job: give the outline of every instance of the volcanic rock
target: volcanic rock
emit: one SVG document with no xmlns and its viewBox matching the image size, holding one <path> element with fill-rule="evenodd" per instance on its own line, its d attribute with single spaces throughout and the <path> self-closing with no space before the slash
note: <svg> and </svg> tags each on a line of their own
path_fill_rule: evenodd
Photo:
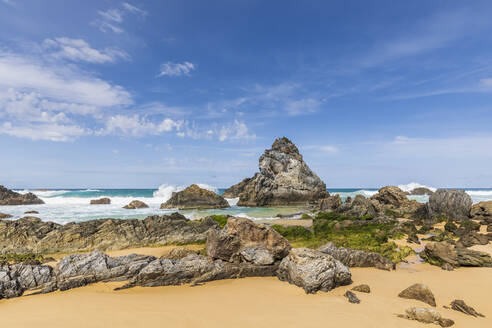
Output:
<svg viewBox="0 0 492 328">
<path fill-rule="evenodd" d="M 21 194 L 8 189 L 3 186 L 0 186 L 0 205 L 22 205 L 41 204 L 45 202 L 40 199 L 33 193 Z"/>
<path fill-rule="evenodd" d="M 277 277 L 282 280 L 303 288 L 306 293 L 315 293 L 320 290 L 323 291 L 328 291 L 336 287 L 352 283 L 350 270 L 339 261 L 327 254 L 315 250 L 304 248 L 295 248 L 290 251 L 288 256 L 283 259 L 279 266 L 277 273 Z"/>
<path fill-rule="evenodd" d="M 244 180 L 240 183 L 232 187 L 235 190 L 240 191 L 239 196 L 238 206 L 296 205 L 297 204 L 304 204 L 310 201 L 315 201 L 328 196 L 325 183 L 307 166 L 297 148 L 289 139 L 284 137 L 275 140 L 271 149 L 266 150 L 259 160 L 259 168 L 260 172 L 255 174 L 250 180 Z"/>
<path fill-rule="evenodd" d="M 149 206 L 143 202 L 138 200 L 133 200 L 127 205 L 122 208 L 129 209 L 133 209 L 148 208 Z"/>
<path fill-rule="evenodd" d="M 229 203 L 221 196 L 211 191 L 201 188 L 197 184 L 193 184 L 185 189 L 179 192 L 173 193 L 172 197 L 165 203 L 162 204 L 160 208 L 162 209 L 177 208 L 181 210 L 190 209 L 202 209 L 221 208 L 225 208 L 229 207 Z"/>
<path fill-rule="evenodd" d="M 98 199 L 92 200 L 90 202 L 91 205 L 106 205 L 111 203 L 111 202 L 110 198 L 102 198 Z"/>
</svg>

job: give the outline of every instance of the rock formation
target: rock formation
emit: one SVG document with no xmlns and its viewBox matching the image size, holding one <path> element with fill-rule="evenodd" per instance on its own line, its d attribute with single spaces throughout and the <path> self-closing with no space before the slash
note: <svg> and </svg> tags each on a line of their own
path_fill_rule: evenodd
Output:
<svg viewBox="0 0 492 328">
<path fill-rule="evenodd" d="M 315 250 L 304 248 L 295 248 L 290 251 L 288 256 L 283 259 L 279 266 L 277 273 L 277 277 L 282 280 L 303 288 L 306 293 L 315 293 L 318 291 L 329 291 L 336 287 L 352 283 L 350 270 L 339 261 L 327 254 Z"/>
<path fill-rule="evenodd" d="M 209 229 L 218 227 L 217 223 L 211 218 L 207 218 L 200 221 L 191 221 L 177 213 L 169 215 L 157 216 L 150 216 L 143 220 L 135 219 L 101 219 L 63 225 L 50 222 L 43 222 L 39 218 L 27 217 L 12 221 L 0 220 L 0 253 L 43 253 L 91 251 L 95 249 L 106 250 L 114 250 L 132 247 L 141 247 L 153 244 L 187 243 L 205 241 Z"/>
<path fill-rule="evenodd" d="M 105 198 L 107 197 L 93 200 L 90 201 L 91 206 L 92 205 L 106 205 L 111 204 L 111 202 L 110 198 Z"/>
<path fill-rule="evenodd" d="M 487 201 L 483 202 L 480 202 L 476 204 L 473 205 L 471 209 L 471 216 L 478 219 L 488 218 L 492 218 L 492 201 Z"/>
<path fill-rule="evenodd" d="M 487 253 L 477 251 L 464 248 L 457 247 L 447 242 L 432 242 L 426 244 L 424 251 L 420 253 L 421 257 L 431 264 L 441 266 L 446 263 L 450 264 L 454 267 L 464 266 L 481 267 L 492 267 L 492 257 Z"/>
<path fill-rule="evenodd" d="M 197 184 L 192 184 L 184 190 L 174 193 L 170 199 L 165 203 L 162 204 L 160 208 L 162 209 L 177 208 L 181 210 L 192 209 L 204 209 L 225 208 L 229 207 L 228 202 L 221 196 L 211 191 L 201 188 Z"/>
<path fill-rule="evenodd" d="M 449 327 L 454 325 L 454 321 L 450 319 L 443 318 L 440 313 L 433 309 L 412 307 L 413 308 L 406 309 L 406 313 L 403 315 L 398 315 L 399 317 L 404 318 L 411 320 L 415 320 L 424 323 L 432 323 L 438 325 L 442 327 Z"/>
<path fill-rule="evenodd" d="M 402 298 L 419 300 L 430 305 L 434 307 L 436 306 L 435 298 L 432 292 L 429 287 L 420 283 L 418 283 L 411 286 L 400 292 L 398 296 Z"/>
<path fill-rule="evenodd" d="M 307 166 L 297 148 L 289 139 L 284 137 L 275 140 L 271 149 L 266 150 L 259 160 L 259 168 L 260 172 L 255 174 L 251 179 L 246 179 L 230 188 L 227 193 L 228 196 L 235 196 L 240 198 L 238 204 L 240 206 L 254 206 L 287 205 L 304 204 L 310 201 L 315 201 L 328 196 L 324 182 Z"/>
<path fill-rule="evenodd" d="M 428 204 L 428 212 L 429 218 L 433 218 L 439 215 L 443 215 L 450 219 L 464 219 L 469 217 L 470 215 L 472 204 L 472 200 L 470 196 L 462 190 L 446 189 L 438 189 L 434 194 L 430 196 Z"/>
<path fill-rule="evenodd" d="M 476 317 L 484 317 L 484 315 L 480 313 L 477 312 L 473 307 L 469 306 L 462 300 L 453 300 L 450 305 L 451 309 L 461 312 L 465 314 L 470 315 Z"/>
<path fill-rule="evenodd" d="M 225 198 L 235 198 L 239 197 L 240 193 L 244 190 L 245 186 L 250 182 L 251 178 L 245 178 L 240 182 L 236 184 L 225 190 L 222 196 Z"/>
<path fill-rule="evenodd" d="M 35 195 L 33 193 L 21 194 L 8 189 L 3 186 L 0 186 L 0 205 L 22 205 L 41 204 L 45 203 Z"/>
<path fill-rule="evenodd" d="M 138 200 L 133 200 L 127 205 L 122 208 L 129 209 L 135 209 L 144 208 L 148 208 L 149 206 L 143 202 Z"/>
<path fill-rule="evenodd" d="M 408 195 L 429 195 L 429 196 L 433 194 L 434 192 L 431 190 L 427 188 L 423 187 L 419 187 L 415 188 L 409 192 L 408 191 Z"/>
<path fill-rule="evenodd" d="M 332 242 L 330 242 L 318 248 L 317 250 L 330 255 L 345 265 L 349 267 L 375 267 L 379 269 L 388 270 L 394 269 L 395 264 L 378 253 L 372 252 L 367 252 L 359 250 L 355 250 L 348 248 L 341 247 L 337 248 Z"/>
</svg>

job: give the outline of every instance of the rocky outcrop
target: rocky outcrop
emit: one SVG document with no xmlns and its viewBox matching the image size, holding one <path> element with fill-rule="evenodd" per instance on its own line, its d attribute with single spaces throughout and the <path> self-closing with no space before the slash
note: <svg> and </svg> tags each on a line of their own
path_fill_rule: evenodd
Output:
<svg viewBox="0 0 492 328">
<path fill-rule="evenodd" d="M 236 184 L 225 190 L 222 196 L 225 198 L 236 198 L 240 196 L 240 195 L 248 184 L 250 182 L 251 178 L 245 178 L 240 182 Z"/>
<path fill-rule="evenodd" d="M 398 296 L 402 298 L 419 300 L 430 305 L 434 307 L 436 306 L 435 298 L 432 292 L 429 287 L 420 283 L 418 283 L 411 286 L 400 292 Z"/>
<path fill-rule="evenodd" d="M 193 184 L 185 189 L 179 192 L 173 193 L 172 197 L 165 203 L 162 204 L 160 208 L 162 209 L 177 208 L 181 210 L 192 209 L 202 209 L 225 208 L 229 207 L 228 202 L 221 196 L 211 191 L 201 188 L 197 184 Z"/>
<path fill-rule="evenodd" d="M 276 231 L 269 227 L 262 224 L 256 224 L 249 219 L 241 218 L 229 218 L 225 227 L 221 230 L 209 230 L 206 249 L 209 256 L 215 259 L 220 259 L 229 262 L 247 262 L 260 265 L 269 265 L 284 258 L 289 252 L 291 247 L 288 241 Z"/>
<path fill-rule="evenodd" d="M 3 213 L 0 213 L 0 219 L 11 218 L 12 218 L 12 215 Z"/>
<path fill-rule="evenodd" d="M 27 289 L 36 289 L 52 280 L 53 270 L 50 266 L 42 265 L 18 264 L 11 265 L 4 265 L 0 266 L 0 299 L 5 298 L 17 297 L 22 295 Z"/>
<path fill-rule="evenodd" d="M 437 242 L 433 243 L 427 243 L 423 252 L 419 253 L 421 257 L 431 264 L 441 266 L 447 263 L 455 267 L 463 266 L 482 267 L 492 267 L 492 257 L 487 253 L 477 251 L 464 248 L 457 247 L 447 242 Z"/>
<path fill-rule="evenodd" d="M 111 202 L 110 198 L 99 198 L 101 199 L 90 200 L 90 204 L 93 205 L 106 205 L 111 204 Z"/>
<path fill-rule="evenodd" d="M 315 250 L 304 248 L 295 248 L 290 251 L 288 256 L 284 258 L 280 264 L 277 272 L 277 276 L 280 280 L 288 282 L 304 289 L 306 293 L 315 293 L 318 291 L 329 291 L 336 287 L 352 283 L 350 270 L 339 261 L 327 254 Z"/>
<path fill-rule="evenodd" d="M 331 195 L 327 197 L 320 200 L 319 201 L 319 210 L 323 212 L 327 211 L 330 212 L 335 212 L 342 205 L 342 201 L 339 195 Z"/>
<path fill-rule="evenodd" d="M 476 245 L 487 245 L 491 239 L 488 235 L 475 232 L 476 231 L 469 231 L 471 232 L 464 233 L 457 242 L 457 246 L 462 247 L 470 247 Z"/>
<path fill-rule="evenodd" d="M 437 216 L 442 215 L 450 219 L 464 219 L 469 217 L 470 215 L 472 204 L 472 199 L 465 191 L 452 189 L 438 189 L 434 194 L 430 196 L 427 208 L 428 208 L 428 212 L 429 218 L 433 218 Z"/>
<path fill-rule="evenodd" d="M 449 327 L 454 325 L 454 321 L 450 319 L 443 318 L 440 313 L 433 309 L 427 308 L 421 308 L 413 307 L 406 310 L 404 315 L 398 315 L 399 317 L 411 320 L 415 320 L 424 323 L 432 323 L 438 325 L 442 327 Z"/>
<path fill-rule="evenodd" d="M 475 218 L 481 219 L 484 218 L 492 218 L 492 201 L 486 201 L 484 202 L 480 202 L 472 206 L 470 215 Z"/>
<path fill-rule="evenodd" d="M 129 209 L 133 209 L 148 208 L 149 206 L 145 203 L 141 201 L 137 200 L 133 200 L 127 205 L 122 208 Z"/>
<path fill-rule="evenodd" d="M 191 243 L 205 240 L 209 229 L 219 227 L 213 219 L 209 218 L 198 221 L 191 221 L 177 213 L 169 215 L 157 216 L 150 216 L 143 220 L 135 219 L 101 219 L 63 225 L 56 224 L 52 222 L 44 222 L 37 218 L 28 217 L 12 221 L 0 220 L 0 253 L 43 253 L 91 251 L 95 249 L 106 250 L 113 250 L 134 247 L 141 247 L 153 244 Z"/>
<path fill-rule="evenodd" d="M 376 217 L 382 212 L 383 208 L 377 200 L 365 198 L 365 197 L 361 195 L 357 195 L 352 199 L 348 199 L 340 206 L 335 210 L 335 212 L 343 214 L 347 216 L 360 217 L 368 215 L 372 217 Z"/>
<path fill-rule="evenodd" d="M 0 205 L 22 205 L 41 204 L 45 202 L 40 199 L 33 193 L 21 194 L 8 189 L 3 186 L 0 186 Z"/>
<path fill-rule="evenodd" d="M 238 204 L 240 206 L 295 205 L 317 200 L 328 196 L 325 183 L 307 166 L 297 148 L 289 139 L 284 137 L 275 140 L 271 149 L 266 150 L 259 160 L 259 168 L 260 172 L 255 174 L 250 180 L 244 180 L 231 188 L 240 193 L 233 193 L 240 198 Z"/>
<path fill-rule="evenodd" d="M 332 256 L 339 261 L 345 265 L 349 267 L 375 267 L 379 269 L 388 270 L 394 269 L 395 264 L 389 260 L 378 253 L 372 252 L 368 252 L 341 247 L 337 247 L 331 242 L 330 242 L 317 249 L 324 253 Z"/>
<path fill-rule="evenodd" d="M 423 205 L 415 200 L 409 200 L 404 192 L 400 188 L 393 186 L 386 186 L 382 188 L 374 195 L 370 198 L 378 201 L 384 209 L 390 209 L 397 212 L 402 216 L 406 214 L 412 214 L 418 211 Z"/>
<path fill-rule="evenodd" d="M 480 313 L 477 312 L 473 307 L 469 306 L 462 300 L 453 300 L 450 305 L 450 308 L 456 311 L 469 315 L 476 317 L 484 317 L 484 315 Z"/>
</svg>

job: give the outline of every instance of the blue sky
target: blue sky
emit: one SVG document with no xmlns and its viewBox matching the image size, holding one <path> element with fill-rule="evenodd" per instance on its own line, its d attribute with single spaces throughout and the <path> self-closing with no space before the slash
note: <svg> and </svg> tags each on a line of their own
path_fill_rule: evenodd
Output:
<svg viewBox="0 0 492 328">
<path fill-rule="evenodd" d="M 388 184 L 403 184 L 414 181 L 433 186 L 492 187 L 492 26 L 490 1 L 138 1 L 40 1 L 0 0 L 0 184 L 18 188 L 31 187 L 61 188 L 78 187 L 156 187 L 165 183 L 182 185 L 196 182 L 226 187 L 256 172 L 258 156 L 278 137 L 287 136 L 297 144 L 311 168 L 331 187 L 377 187 Z"/>
</svg>

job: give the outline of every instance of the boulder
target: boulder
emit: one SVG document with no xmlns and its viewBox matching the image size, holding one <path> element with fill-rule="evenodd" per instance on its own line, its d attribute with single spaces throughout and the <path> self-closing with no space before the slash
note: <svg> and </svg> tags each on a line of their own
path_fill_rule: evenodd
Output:
<svg viewBox="0 0 492 328">
<path fill-rule="evenodd" d="M 459 219 L 468 218 L 470 215 L 472 204 L 472 199 L 465 191 L 452 189 L 439 189 L 429 197 L 429 201 L 427 206 L 429 218 L 433 218 L 437 216 L 442 215 L 450 219 Z"/>
<path fill-rule="evenodd" d="M 470 315 L 476 317 L 484 317 L 484 315 L 480 313 L 477 312 L 473 307 L 469 306 L 462 300 L 453 300 L 450 305 L 451 309 L 461 312 L 465 314 Z"/>
<path fill-rule="evenodd" d="M 42 285 L 52 280 L 53 276 L 53 271 L 50 266 L 42 265 L 18 264 L 14 264 L 12 265 L 4 265 L 0 266 L 0 298 L 8 298 L 21 296 L 26 290 L 39 288 Z"/>
<path fill-rule="evenodd" d="M 429 195 L 429 196 L 433 194 L 434 192 L 431 190 L 425 187 L 419 187 L 415 188 L 408 193 L 410 195 Z"/>
<path fill-rule="evenodd" d="M 10 218 L 13 216 L 9 214 L 0 213 L 0 219 Z"/>
<path fill-rule="evenodd" d="M 486 245 L 489 243 L 489 239 L 488 235 L 475 232 L 476 231 L 471 231 L 462 235 L 456 244 L 460 247 L 470 247 L 476 245 Z"/>
<path fill-rule="evenodd" d="M 414 214 L 418 212 L 425 205 L 419 203 L 415 200 L 409 200 L 406 195 L 404 191 L 399 188 L 395 186 L 386 186 L 380 189 L 379 189 L 377 193 L 370 198 L 377 201 L 381 204 L 382 211 L 390 210 L 401 216 L 405 216 L 405 214 Z"/>
<path fill-rule="evenodd" d="M 150 216 L 144 219 L 100 219 L 62 225 L 51 222 L 43 222 L 39 218 L 29 217 L 11 221 L 5 220 L 0 220 L 0 253 L 51 253 L 60 252 L 65 253 L 91 251 L 95 249 L 106 250 L 114 250 L 135 247 L 143 247 L 154 244 L 190 243 L 206 241 L 208 230 L 218 228 L 217 222 L 210 218 L 192 221 L 180 214 L 175 213 L 170 215 Z"/>
<path fill-rule="evenodd" d="M 246 185 L 250 182 L 251 178 L 245 178 L 240 182 L 236 184 L 225 190 L 222 196 L 225 198 L 238 198 L 242 192 L 243 192 Z"/>
<path fill-rule="evenodd" d="M 382 212 L 383 208 L 377 200 L 373 199 L 368 199 L 361 195 L 355 195 L 354 199 L 348 198 L 346 200 L 342 205 L 337 208 L 336 212 L 349 216 L 356 217 L 361 217 L 367 215 L 374 217 L 378 216 L 380 212 Z"/>
<path fill-rule="evenodd" d="M 483 267 L 492 267 L 492 257 L 487 253 L 481 252 L 464 248 L 455 247 L 455 246 L 447 242 L 431 242 L 426 244 L 424 251 L 420 253 L 421 257 L 431 264 L 441 266 L 448 263 L 454 267 L 464 266 Z"/>
<path fill-rule="evenodd" d="M 259 160 L 259 173 L 256 173 L 250 180 L 244 180 L 238 185 L 233 186 L 235 190 L 240 190 L 238 206 L 245 206 L 291 205 L 302 204 L 311 201 L 315 201 L 328 196 L 325 183 L 307 166 L 297 148 L 289 139 L 284 137 L 275 140 L 271 149 L 266 150 Z"/>
<path fill-rule="evenodd" d="M 288 241 L 281 235 L 270 227 L 261 224 L 257 224 L 248 219 L 242 218 L 229 218 L 223 230 L 214 229 L 209 231 L 206 248 L 208 255 L 215 259 L 220 259 L 229 262 L 240 262 L 244 261 L 256 264 L 271 264 L 284 258 L 289 252 L 291 247 Z"/>
<path fill-rule="evenodd" d="M 149 206 L 143 202 L 138 200 L 133 200 L 127 205 L 122 208 L 129 209 L 133 209 L 148 208 Z"/>
<path fill-rule="evenodd" d="M 430 305 L 434 307 L 436 306 L 435 298 L 432 292 L 429 287 L 421 283 L 417 283 L 407 288 L 399 293 L 398 296 L 402 298 L 419 300 Z"/>
<path fill-rule="evenodd" d="M 319 200 L 319 210 L 322 211 L 327 211 L 334 212 L 338 210 L 342 204 L 342 201 L 339 195 L 333 195 Z"/>
<path fill-rule="evenodd" d="M 404 315 L 397 315 L 400 317 L 405 318 L 411 320 L 415 320 L 424 323 L 432 323 L 438 325 L 442 327 L 451 327 L 455 322 L 450 319 L 443 318 L 440 313 L 433 309 L 427 308 L 423 308 L 413 307 L 406 310 Z"/>
<path fill-rule="evenodd" d="M 110 198 L 106 198 L 106 197 L 104 198 L 97 199 L 93 200 L 90 200 L 90 204 L 93 205 L 106 205 L 111 204 L 111 202 Z"/>
<path fill-rule="evenodd" d="M 181 210 L 192 209 L 202 209 L 225 208 L 229 207 L 229 203 L 221 196 L 211 191 L 201 188 L 197 184 L 193 184 L 185 189 L 179 192 L 173 193 L 172 197 L 165 203 L 161 204 L 161 209 L 177 208 Z"/>
<path fill-rule="evenodd" d="M 371 291 L 369 285 L 365 284 L 360 284 L 362 285 L 358 285 L 352 288 L 353 291 L 361 292 L 366 293 L 370 293 Z"/>
<path fill-rule="evenodd" d="M 339 286 L 350 284 L 352 282 L 350 270 L 339 261 L 327 254 L 315 250 L 304 248 L 295 248 L 290 251 L 289 255 L 282 260 L 277 271 L 277 276 L 280 280 L 288 282 L 304 289 L 306 293 L 315 293 L 320 290 L 323 291 L 328 291 Z"/>
<path fill-rule="evenodd" d="M 21 194 L 8 189 L 3 186 L 0 186 L 0 205 L 22 205 L 41 204 L 45 202 L 40 199 L 33 193 Z"/>
<path fill-rule="evenodd" d="M 473 217 L 492 217 L 492 201 L 483 201 L 485 202 L 480 202 L 472 206 L 470 215 Z"/>
<path fill-rule="evenodd" d="M 356 294 L 350 291 L 345 291 L 347 292 L 343 295 L 348 299 L 348 302 L 356 304 L 358 304 L 360 303 L 360 299 L 356 296 Z"/>
<path fill-rule="evenodd" d="M 341 262 L 345 265 L 349 267 L 374 267 L 385 270 L 390 270 L 395 268 L 395 264 L 389 260 L 378 253 L 372 252 L 368 252 L 341 247 L 337 247 L 331 242 L 330 242 L 318 248 L 318 252 L 319 251 L 332 256 L 336 259 Z"/>
</svg>

